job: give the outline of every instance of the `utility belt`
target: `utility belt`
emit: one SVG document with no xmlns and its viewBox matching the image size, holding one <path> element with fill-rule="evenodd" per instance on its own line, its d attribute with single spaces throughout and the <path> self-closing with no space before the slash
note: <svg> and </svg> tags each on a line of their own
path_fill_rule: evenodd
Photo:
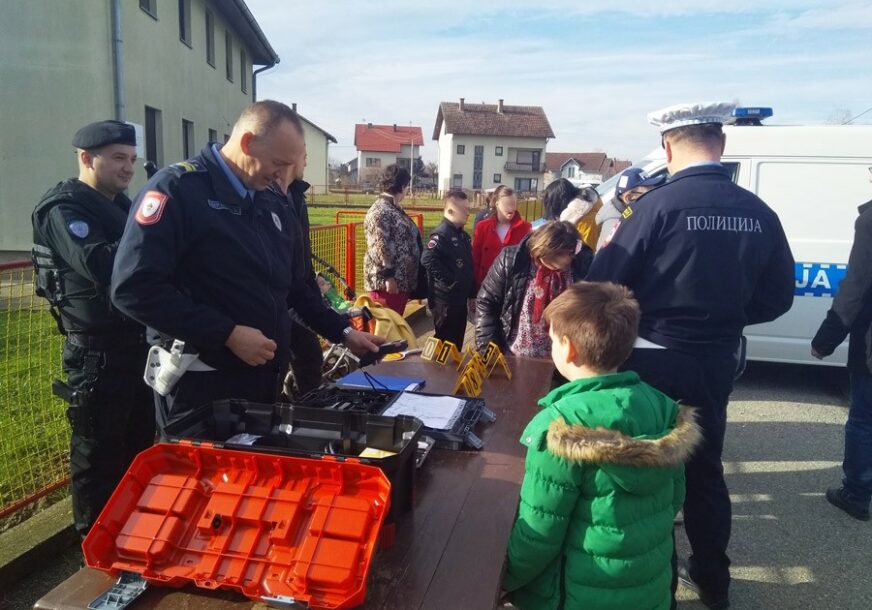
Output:
<svg viewBox="0 0 872 610">
<path fill-rule="evenodd" d="M 144 331 L 134 332 L 128 331 L 116 334 L 93 334 L 76 331 L 68 331 L 66 335 L 67 341 L 72 345 L 90 350 L 103 351 L 120 348 L 142 346 L 146 345 L 145 335 Z"/>
</svg>

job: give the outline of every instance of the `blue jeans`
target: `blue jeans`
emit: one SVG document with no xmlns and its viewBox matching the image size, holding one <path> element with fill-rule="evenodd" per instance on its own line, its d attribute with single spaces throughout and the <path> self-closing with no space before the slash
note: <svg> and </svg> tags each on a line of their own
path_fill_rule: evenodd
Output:
<svg viewBox="0 0 872 610">
<path fill-rule="evenodd" d="M 872 497 L 872 374 L 852 371 L 850 375 L 850 405 L 848 419 L 845 428 L 845 450 L 843 466 L 844 475 L 843 486 L 849 498 L 865 506 L 869 504 Z"/>
</svg>

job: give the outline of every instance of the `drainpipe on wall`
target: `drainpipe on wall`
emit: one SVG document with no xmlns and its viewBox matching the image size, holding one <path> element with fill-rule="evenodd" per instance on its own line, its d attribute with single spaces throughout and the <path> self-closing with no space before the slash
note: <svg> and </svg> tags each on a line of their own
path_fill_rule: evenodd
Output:
<svg viewBox="0 0 872 610">
<path fill-rule="evenodd" d="M 116 120 L 121 121 L 125 121 L 126 105 L 124 93 L 125 89 L 124 80 L 122 27 L 121 18 L 121 0 L 112 0 L 111 7 L 112 44 L 113 64 L 113 84 L 115 115 Z"/>
<path fill-rule="evenodd" d="M 254 71 L 252 77 L 252 101 L 254 102 L 258 101 L 257 94 L 257 75 L 260 73 L 272 68 L 279 63 L 279 58 L 274 62 L 266 65 Z"/>
</svg>

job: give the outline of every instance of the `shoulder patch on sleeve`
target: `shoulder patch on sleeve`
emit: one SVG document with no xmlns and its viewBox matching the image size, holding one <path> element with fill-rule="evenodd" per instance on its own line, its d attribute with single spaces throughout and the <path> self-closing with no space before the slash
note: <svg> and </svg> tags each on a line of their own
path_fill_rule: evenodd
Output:
<svg viewBox="0 0 872 610">
<path fill-rule="evenodd" d="M 69 232 L 74 236 L 81 239 L 85 239 L 90 233 L 90 227 L 86 221 L 77 219 L 68 222 L 67 227 Z"/>
<path fill-rule="evenodd" d="M 137 223 L 144 225 L 149 225 L 157 223 L 160 219 L 166 204 L 170 196 L 157 190 L 150 190 L 144 194 L 141 200 L 135 216 Z"/>
<path fill-rule="evenodd" d="M 430 249 L 437 247 L 438 243 L 438 236 L 434 235 L 432 235 L 429 240 L 427 244 L 427 248 Z"/>
</svg>

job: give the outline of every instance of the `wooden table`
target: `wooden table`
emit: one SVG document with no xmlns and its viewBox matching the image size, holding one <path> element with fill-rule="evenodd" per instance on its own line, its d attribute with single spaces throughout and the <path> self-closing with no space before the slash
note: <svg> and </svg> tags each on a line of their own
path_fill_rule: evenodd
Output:
<svg viewBox="0 0 872 610">
<path fill-rule="evenodd" d="M 486 610 L 494 607 L 500 587 L 506 544 L 516 510 L 525 452 L 518 440 L 526 424 L 537 411 L 536 401 L 548 391 L 553 369 L 550 361 L 508 359 L 514 378 L 509 382 L 500 370 L 485 382 L 482 396 L 498 417 L 495 424 L 478 424 L 477 431 L 486 446 L 480 451 L 433 450 L 417 476 L 414 510 L 399 519 L 394 547 L 378 551 L 370 570 L 366 603 L 360 608 L 368 610 Z M 131 609 L 180 610 L 245 610 L 265 607 L 231 591 L 205 591 L 189 587 L 179 590 L 151 587 L 135 603 Z M 85 567 L 34 604 L 36 610 L 82 610 L 114 582 L 114 577 Z M 379 365 L 371 372 L 428 379 L 424 392 L 451 393 L 457 374 L 452 367 L 432 364 L 411 356 L 407 360 Z"/>
</svg>

